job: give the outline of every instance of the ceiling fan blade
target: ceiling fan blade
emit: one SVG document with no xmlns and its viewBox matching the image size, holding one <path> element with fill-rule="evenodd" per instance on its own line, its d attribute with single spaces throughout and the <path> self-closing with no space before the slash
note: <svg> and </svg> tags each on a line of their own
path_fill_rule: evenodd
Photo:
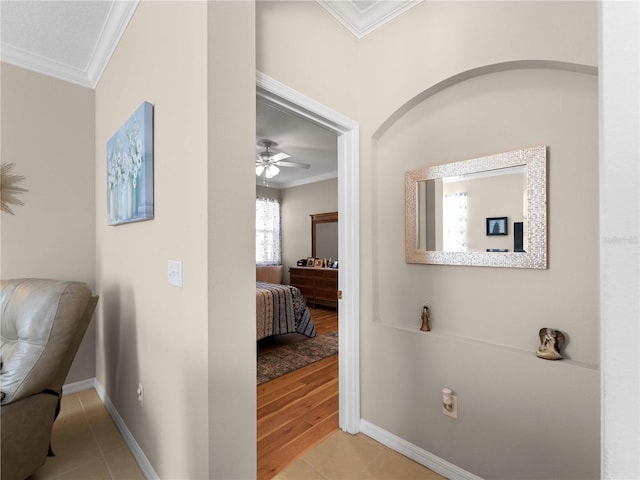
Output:
<svg viewBox="0 0 640 480">
<path fill-rule="evenodd" d="M 274 165 L 285 167 L 291 167 L 309 169 L 311 165 L 307 164 L 298 162 L 284 161 L 278 161 L 273 163 L 276 164 Z"/>
<path fill-rule="evenodd" d="M 279 162 L 277 161 L 283 160 L 290 157 L 291 156 L 283 152 L 279 152 L 281 153 L 277 153 L 271 156 L 270 161 L 272 163 Z"/>
</svg>

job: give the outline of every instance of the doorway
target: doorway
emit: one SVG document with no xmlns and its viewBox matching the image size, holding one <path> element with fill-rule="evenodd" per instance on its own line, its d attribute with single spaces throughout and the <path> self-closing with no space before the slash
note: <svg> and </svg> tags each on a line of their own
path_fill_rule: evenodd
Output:
<svg viewBox="0 0 640 480">
<path fill-rule="evenodd" d="M 339 426 L 343 431 L 354 434 L 359 432 L 360 421 L 359 340 L 359 166 L 359 128 L 356 122 L 308 97 L 259 72 L 256 76 L 256 93 L 259 100 L 300 118 L 320 126 L 337 135 L 338 179 L 338 205 L 339 219 L 338 224 L 340 274 L 338 288 L 343 293 L 339 305 Z"/>
</svg>

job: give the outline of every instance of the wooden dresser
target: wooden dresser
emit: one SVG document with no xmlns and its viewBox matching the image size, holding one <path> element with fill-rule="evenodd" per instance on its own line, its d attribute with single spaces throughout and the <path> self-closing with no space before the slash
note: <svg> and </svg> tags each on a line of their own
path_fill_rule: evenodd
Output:
<svg viewBox="0 0 640 480">
<path fill-rule="evenodd" d="M 337 298 L 338 284 L 338 269 L 326 268 L 300 267 L 289 267 L 290 279 L 290 285 L 297 287 L 305 297 L 306 301 L 312 306 L 321 305 L 337 308 L 338 302 Z"/>
</svg>

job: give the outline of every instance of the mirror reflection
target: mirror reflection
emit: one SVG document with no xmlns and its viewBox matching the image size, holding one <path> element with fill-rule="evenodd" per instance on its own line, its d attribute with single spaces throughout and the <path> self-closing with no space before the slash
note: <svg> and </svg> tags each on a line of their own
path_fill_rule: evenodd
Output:
<svg viewBox="0 0 640 480">
<path fill-rule="evenodd" d="M 332 222 L 330 223 L 321 223 L 317 224 L 315 229 L 316 243 L 315 241 L 316 249 L 315 255 L 318 258 L 327 258 L 338 259 L 338 222 Z"/>
<path fill-rule="evenodd" d="M 523 223 L 526 186 L 525 166 L 521 165 L 483 172 L 419 181 L 417 187 L 418 250 L 458 252 L 509 251 L 523 250 L 514 246 L 519 239 L 522 243 L 522 230 L 514 228 L 514 224 Z"/>
<path fill-rule="evenodd" d="M 312 229 L 311 233 L 312 237 L 312 257 L 317 258 L 330 259 L 337 261 L 339 257 L 338 246 L 338 212 L 328 212 L 326 213 L 318 213 L 310 215 Z"/>
<path fill-rule="evenodd" d="M 405 254 L 407 263 L 533 268 L 546 269 L 546 146 L 539 146 L 480 158 L 422 168 L 405 173 Z"/>
</svg>

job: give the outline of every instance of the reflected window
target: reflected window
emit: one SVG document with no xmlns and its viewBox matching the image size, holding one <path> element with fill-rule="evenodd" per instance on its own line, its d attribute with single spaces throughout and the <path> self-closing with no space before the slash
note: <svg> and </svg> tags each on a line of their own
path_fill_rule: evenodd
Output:
<svg viewBox="0 0 640 480">
<path fill-rule="evenodd" d="M 445 193 L 443 200 L 443 247 L 444 251 L 453 252 L 462 252 L 466 251 L 467 228 L 467 192 Z"/>
</svg>

